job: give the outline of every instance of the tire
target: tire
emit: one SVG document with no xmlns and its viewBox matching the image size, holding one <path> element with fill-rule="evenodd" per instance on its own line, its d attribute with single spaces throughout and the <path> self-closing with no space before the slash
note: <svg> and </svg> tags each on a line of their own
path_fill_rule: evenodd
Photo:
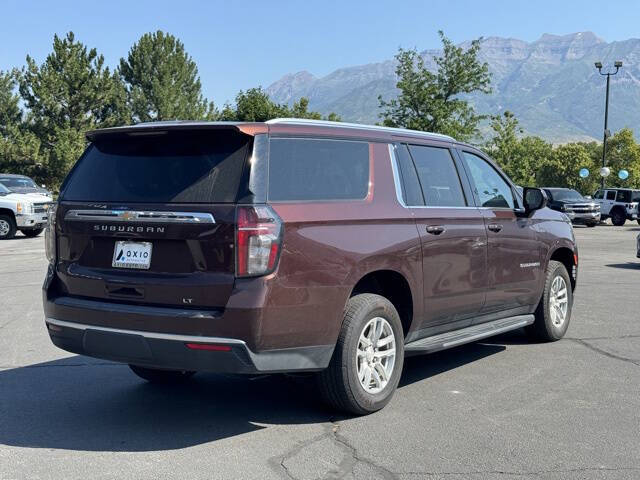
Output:
<svg viewBox="0 0 640 480">
<path fill-rule="evenodd" d="M 637 222 L 640 226 L 640 219 L 637 219 Z"/>
<path fill-rule="evenodd" d="M 349 299 L 345 309 L 341 329 L 329 367 L 317 376 L 320 393 L 326 402 L 335 409 L 359 415 L 370 414 L 383 408 L 391 399 L 399 382 L 404 361 L 404 335 L 400 318 L 393 304 L 383 296 L 372 294 L 359 294 Z M 364 348 L 365 343 L 360 340 L 362 335 L 366 337 L 365 333 L 370 333 L 374 325 L 383 328 L 383 334 L 378 336 L 383 341 L 391 337 L 395 347 L 395 356 L 375 357 L 376 353 L 383 353 L 391 350 L 390 343 L 380 346 L 377 352 L 368 347 Z M 368 368 L 369 389 L 365 389 Z M 387 379 L 386 384 L 382 385 L 385 375 Z M 373 370 L 368 366 L 374 365 Z"/>
<path fill-rule="evenodd" d="M 16 233 L 16 226 L 15 221 L 13 217 L 8 215 L 0 215 L 0 240 L 5 240 L 14 238 Z"/>
<path fill-rule="evenodd" d="M 617 208 L 618 209 L 614 209 L 611 213 L 611 220 L 613 225 L 616 226 L 621 226 L 625 224 L 626 222 L 626 214 L 621 209 Z"/>
<path fill-rule="evenodd" d="M 22 234 L 29 238 L 36 237 L 42 233 L 44 229 L 42 228 L 38 228 L 36 229 L 27 229 L 19 230 L 23 233 Z"/>
<path fill-rule="evenodd" d="M 587 227 L 591 228 L 596 227 L 597 223 L 598 222 L 592 222 L 590 223 L 586 223 Z"/>
<path fill-rule="evenodd" d="M 545 279 L 543 296 L 535 312 L 535 320 L 533 324 L 527 327 L 528 334 L 537 340 L 547 342 L 556 341 L 562 338 L 565 334 L 569 325 L 572 310 L 573 294 L 569 275 L 565 267 L 561 262 L 555 261 L 550 261 L 547 270 Z M 566 308 L 563 321 L 559 322 L 559 317 L 552 312 L 553 304 L 553 293 L 558 284 L 561 288 L 563 283 L 565 288 Z"/>
<path fill-rule="evenodd" d="M 167 384 L 180 383 L 186 381 L 197 372 L 191 371 L 169 370 L 150 368 L 130 364 L 129 367 L 139 377 L 151 383 L 160 384 Z"/>
</svg>

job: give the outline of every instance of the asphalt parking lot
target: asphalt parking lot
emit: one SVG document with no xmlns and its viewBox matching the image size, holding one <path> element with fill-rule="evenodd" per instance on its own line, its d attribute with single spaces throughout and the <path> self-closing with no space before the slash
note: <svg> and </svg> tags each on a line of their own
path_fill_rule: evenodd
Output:
<svg viewBox="0 0 640 480">
<path fill-rule="evenodd" d="M 43 324 L 40 289 L 46 264 L 43 238 L 28 239 L 21 236 L 0 243 L 0 479 L 156 479 L 160 478 L 219 479 L 490 479 L 640 479 L 640 260 L 635 258 L 635 239 L 640 227 L 629 221 L 625 227 L 600 226 L 594 229 L 576 227 L 581 259 L 579 284 L 567 338 L 554 344 L 529 344 L 521 331 L 432 355 L 408 359 L 399 390 L 385 410 L 362 418 L 339 417 L 323 407 L 306 381 L 278 376 L 251 378 L 201 374 L 182 387 L 154 387 L 143 382 L 122 365 L 69 354 L 52 346 Z"/>
</svg>

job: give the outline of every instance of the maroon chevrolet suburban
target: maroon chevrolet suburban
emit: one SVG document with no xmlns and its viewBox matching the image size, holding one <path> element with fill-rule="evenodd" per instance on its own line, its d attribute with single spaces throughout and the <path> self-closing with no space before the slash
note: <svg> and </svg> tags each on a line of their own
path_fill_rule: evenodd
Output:
<svg viewBox="0 0 640 480">
<path fill-rule="evenodd" d="M 378 410 L 389 401 L 400 379 L 405 355 L 437 351 L 523 327 L 539 341 L 559 340 L 568 328 L 577 276 L 578 254 L 570 222 L 563 214 L 546 208 L 546 193 L 533 187 L 520 191 L 483 152 L 446 136 L 400 129 L 306 120 L 282 119 L 258 123 L 159 122 L 88 132 L 89 145 L 62 185 L 57 208 L 50 211 L 46 242 L 50 263 L 42 291 L 48 332 L 54 344 L 70 352 L 127 363 L 138 376 L 153 382 L 182 381 L 197 371 L 245 373 L 315 372 L 323 397 L 336 408 L 361 415 Z"/>
</svg>

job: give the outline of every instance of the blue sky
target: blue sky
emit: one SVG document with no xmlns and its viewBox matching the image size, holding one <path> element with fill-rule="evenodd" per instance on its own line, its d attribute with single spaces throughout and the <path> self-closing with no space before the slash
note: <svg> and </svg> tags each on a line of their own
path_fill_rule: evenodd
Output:
<svg viewBox="0 0 640 480">
<path fill-rule="evenodd" d="M 456 42 L 483 36 L 501 36 L 533 41 L 545 33 L 563 34 L 590 30 L 607 41 L 620 40 L 639 36 L 640 3 L 636 0 L 583 1 L 547 0 L 524 1 L 509 0 L 355 1 L 314 0 L 228 1 L 156 0 L 50 1 L 3 0 L 0 21 L 0 70 L 23 65 L 27 52 L 40 63 L 50 51 L 54 32 L 62 35 L 72 29 L 78 39 L 103 54 L 108 65 L 115 66 L 142 33 L 161 29 L 178 36 L 198 65 L 205 95 L 220 105 L 234 98 L 238 90 L 260 85 L 265 87 L 287 73 L 306 70 L 321 77 L 340 67 L 386 60 L 393 56 L 399 47 L 435 48 L 439 46 L 437 30 L 441 29 Z"/>
</svg>

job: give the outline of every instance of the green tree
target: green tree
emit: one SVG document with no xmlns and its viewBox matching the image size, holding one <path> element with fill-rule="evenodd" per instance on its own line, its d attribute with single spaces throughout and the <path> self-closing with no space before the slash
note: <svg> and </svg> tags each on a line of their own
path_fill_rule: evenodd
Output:
<svg viewBox="0 0 640 480">
<path fill-rule="evenodd" d="M 235 100 L 236 104 L 234 109 L 227 105 L 223 111 L 222 116 L 223 120 L 257 122 L 263 122 L 275 118 L 288 116 L 289 111 L 287 107 L 273 102 L 261 87 L 257 87 L 246 90 L 246 92 L 241 90 L 237 95 Z"/>
<path fill-rule="evenodd" d="M 587 150 L 584 145 L 577 143 L 568 143 L 570 144 L 561 145 L 553 149 L 552 155 L 541 167 L 538 172 L 538 185 L 542 186 L 563 187 L 575 189 L 580 191 L 584 194 L 591 194 L 595 188 L 597 183 L 597 179 L 596 175 L 591 175 L 586 179 L 579 178 L 579 170 L 582 168 L 588 168 L 590 172 L 595 173 L 595 165 Z"/>
<path fill-rule="evenodd" d="M 624 128 L 616 133 L 607 140 L 606 164 L 611 169 L 611 174 L 606 180 L 606 185 L 616 187 L 640 188 L 640 145 L 634 140 L 633 133 L 629 128 Z M 600 144 L 595 152 L 598 155 L 593 159 L 596 166 L 593 170 L 597 177 L 601 165 L 602 151 L 602 145 Z M 622 181 L 618 176 L 618 172 L 623 169 L 627 170 L 630 173 L 628 179 Z"/>
<path fill-rule="evenodd" d="M 478 58 L 481 39 L 475 39 L 467 50 L 456 46 L 442 32 L 438 31 L 444 48 L 442 56 L 434 58 L 437 68 L 435 73 L 428 70 L 423 57 L 415 49 L 409 50 L 400 49 L 396 57 L 397 62 L 396 73 L 398 78 L 397 87 L 400 91 L 398 98 L 386 102 L 381 96 L 378 98 L 384 125 L 447 134 L 461 140 L 469 140 L 478 134 L 478 123 L 485 117 L 477 114 L 474 109 L 461 95 L 476 92 L 491 93 L 490 76 L 487 62 L 481 63 Z"/>
<path fill-rule="evenodd" d="M 40 144 L 35 135 L 27 130 L 23 122 L 23 114 L 19 105 L 19 96 L 16 92 L 19 73 L 16 69 L 10 72 L 0 72 L 0 171 L 6 171 L 30 175 L 40 181 L 44 180 L 41 167 L 39 150 Z"/>
<path fill-rule="evenodd" d="M 537 184 L 537 171 L 548 162 L 552 155 L 552 145 L 539 138 L 530 136 L 518 138 L 523 132 L 516 117 L 510 111 L 506 111 L 501 115 L 493 116 L 491 126 L 493 133 L 491 139 L 484 144 L 484 149 L 498 164 L 516 184 L 523 186 L 532 186 Z"/>
<path fill-rule="evenodd" d="M 20 96 L 15 93 L 19 73 L 13 69 L 13 71 L 5 72 L 0 71 L 0 135 L 6 137 L 10 128 L 21 123 L 22 119 L 22 112 L 19 105 Z"/>
<path fill-rule="evenodd" d="M 117 76 L 104 67 L 104 58 L 94 49 L 89 49 L 75 38 L 74 33 L 70 32 L 63 38 L 54 35 L 53 50 L 40 66 L 28 55 L 20 80 L 20 93 L 29 112 L 25 127 L 37 137 L 44 170 L 43 175 L 49 178 L 51 185 L 55 187 L 60 183 L 85 146 L 84 132 L 99 126 L 110 126 L 127 122 L 129 115 L 122 101 L 124 89 Z"/>
<path fill-rule="evenodd" d="M 135 121 L 171 120 L 175 119 L 188 120 L 216 119 L 218 114 L 213 104 L 203 97 L 198 71 L 195 61 L 188 55 L 182 42 L 172 35 L 159 31 L 144 34 L 130 50 L 127 57 L 120 60 L 119 72 L 126 83 L 129 103 Z"/>
<path fill-rule="evenodd" d="M 329 114 L 327 117 L 323 117 L 320 113 L 308 110 L 309 100 L 303 96 L 290 108 L 286 105 L 278 104 L 272 101 L 262 87 L 255 87 L 238 93 L 235 100 L 235 108 L 226 104 L 219 116 L 220 120 L 233 121 L 264 122 L 276 118 L 293 118 L 316 119 L 325 119 L 333 121 L 340 121 L 340 117 L 334 113 Z"/>
</svg>

